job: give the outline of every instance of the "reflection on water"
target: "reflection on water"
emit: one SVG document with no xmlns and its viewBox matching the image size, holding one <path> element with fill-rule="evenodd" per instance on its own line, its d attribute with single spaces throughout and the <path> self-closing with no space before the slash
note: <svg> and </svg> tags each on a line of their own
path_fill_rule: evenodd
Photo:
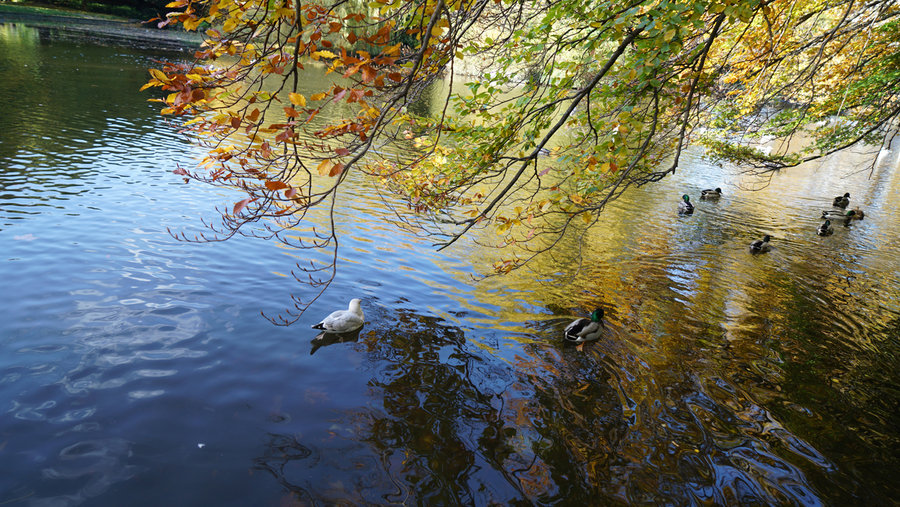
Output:
<svg viewBox="0 0 900 507">
<path fill-rule="evenodd" d="M 584 236 L 580 269 L 560 258 L 477 283 L 470 277 L 491 264 L 496 253 L 463 242 L 442 253 L 392 224 L 364 180 L 344 193 L 340 277 L 307 316 L 290 328 L 273 327 L 258 314 L 279 312 L 295 287 L 281 274 L 304 255 L 270 243 L 238 239 L 221 244 L 194 245 L 175 242 L 165 229 L 190 227 L 232 197 L 185 185 L 168 171 L 178 162 L 187 167 L 197 155 L 138 93 L 150 55 L 37 39 L 28 28 L 0 24 L 0 97 L 6 105 L 0 139 L 0 278 L 6 282 L 0 337 L 0 505 L 385 503 L 710 504 L 891 504 L 900 492 L 892 477 L 898 468 L 897 359 L 900 348 L 900 289 L 897 155 L 887 152 L 872 172 L 857 172 L 854 156 L 776 175 L 763 190 L 749 192 L 750 181 L 694 157 L 672 179 L 628 193 Z M 319 336 L 308 326 L 352 297 L 362 297 L 368 324 L 350 337 Z M 560 339 L 567 323 L 601 305 L 608 319 L 605 337 L 578 350 Z M 867 216 L 825 238 L 814 233 L 833 196 L 847 192 Z M 725 193 L 717 202 L 699 201 L 690 217 L 676 215 L 679 196 L 719 185 Z M 765 234 L 773 235 L 772 252 L 751 257 L 746 245 Z"/>
</svg>

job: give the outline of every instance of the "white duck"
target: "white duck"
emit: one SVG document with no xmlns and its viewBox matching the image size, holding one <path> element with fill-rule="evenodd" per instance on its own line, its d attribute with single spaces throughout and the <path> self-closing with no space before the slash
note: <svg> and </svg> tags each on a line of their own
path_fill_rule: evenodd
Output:
<svg viewBox="0 0 900 507">
<path fill-rule="evenodd" d="M 590 319 L 584 318 L 577 319 L 571 323 L 566 327 L 564 336 L 565 340 L 574 343 L 581 343 L 598 339 L 600 336 L 604 326 L 602 320 L 604 313 L 602 308 L 597 308 L 591 314 Z"/>
<path fill-rule="evenodd" d="M 360 307 L 361 299 L 354 298 L 350 301 L 348 309 L 335 311 L 326 317 L 320 322 L 311 327 L 315 329 L 321 329 L 331 333 L 345 333 L 357 330 L 363 326 L 365 322 L 364 315 Z"/>
</svg>

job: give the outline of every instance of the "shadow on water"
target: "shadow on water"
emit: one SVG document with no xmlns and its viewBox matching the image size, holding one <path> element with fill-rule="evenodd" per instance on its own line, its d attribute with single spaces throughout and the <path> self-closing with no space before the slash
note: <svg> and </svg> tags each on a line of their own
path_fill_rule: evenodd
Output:
<svg viewBox="0 0 900 507">
<path fill-rule="evenodd" d="M 408 302 L 400 301 L 387 305 L 397 309 L 394 315 L 381 314 L 371 319 L 378 323 L 363 331 L 359 341 L 342 342 L 365 356 L 365 376 L 370 376 L 365 410 L 352 409 L 334 419 L 335 440 L 322 447 L 288 433 L 270 435 L 264 454 L 256 460 L 256 468 L 269 472 L 299 500 L 356 504 L 363 503 L 470 504 L 485 501 L 526 504 L 536 498 L 543 502 L 596 500 L 600 473 L 616 461 L 615 452 L 626 426 L 618 399 L 598 354 L 574 354 L 572 347 L 534 348 L 535 357 L 523 360 L 515 367 L 472 347 L 461 330 L 441 319 L 403 308 Z M 572 362 L 559 364 L 560 355 L 571 355 Z"/>
</svg>

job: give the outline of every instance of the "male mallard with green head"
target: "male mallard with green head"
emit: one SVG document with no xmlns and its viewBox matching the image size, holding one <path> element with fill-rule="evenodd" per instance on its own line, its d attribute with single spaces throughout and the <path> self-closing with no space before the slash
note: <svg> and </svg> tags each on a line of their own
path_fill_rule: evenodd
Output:
<svg viewBox="0 0 900 507">
<path fill-rule="evenodd" d="M 690 199 L 688 195 L 684 194 L 680 203 L 679 201 L 679 213 L 685 214 L 689 214 L 694 211 L 694 207 L 692 203 L 690 203 Z"/>
<path fill-rule="evenodd" d="M 564 335 L 565 340 L 572 343 L 581 343 L 598 339 L 600 336 L 604 327 L 602 320 L 604 313 L 603 308 L 597 308 L 591 314 L 590 319 L 586 318 L 580 318 L 573 321 L 566 327 Z"/>
</svg>

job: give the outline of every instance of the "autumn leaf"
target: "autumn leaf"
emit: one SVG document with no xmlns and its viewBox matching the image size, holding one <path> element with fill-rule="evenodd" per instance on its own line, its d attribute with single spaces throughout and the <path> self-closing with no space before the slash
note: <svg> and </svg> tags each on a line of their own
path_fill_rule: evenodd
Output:
<svg viewBox="0 0 900 507">
<path fill-rule="evenodd" d="M 245 208 L 247 204 L 253 200 L 252 198 L 247 198 L 235 203 L 235 204 L 233 208 L 233 215 L 237 215 Z"/>
<path fill-rule="evenodd" d="M 330 171 L 332 163 L 329 159 L 326 159 L 321 161 L 317 167 L 317 173 L 322 176 L 330 175 Z"/>
<path fill-rule="evenodd" d="M 326 50 L 317 51 L 311 54 L 312 58 L 317 60 L 322 58 L 326 58 L 331 59 L 337 58 L 337 55 L 336 55 L 330 51 Z"/>
<path fill-rule="evenodd" d="M 281 181 L 266 181 L 265 185 L 267 189 L 274 191 L 281 190 L 279 189 L 289 188 L 289 185 Z"/>
<path fill-rule="evenodd" d="M 373 67 L 369 66 L 364 66 L 361 68 L 363 76 L 363 82 L 366 83 L 371 82 L 375 78 L 377 71 Z"/>
<path fill-rule="evenodd" d="M 301 107 L 306 107 L 306 99 L 304 95 L 297 93 L 290 93 L 289 98 L 292 104 L 297 105 Z"/>
</svg>

